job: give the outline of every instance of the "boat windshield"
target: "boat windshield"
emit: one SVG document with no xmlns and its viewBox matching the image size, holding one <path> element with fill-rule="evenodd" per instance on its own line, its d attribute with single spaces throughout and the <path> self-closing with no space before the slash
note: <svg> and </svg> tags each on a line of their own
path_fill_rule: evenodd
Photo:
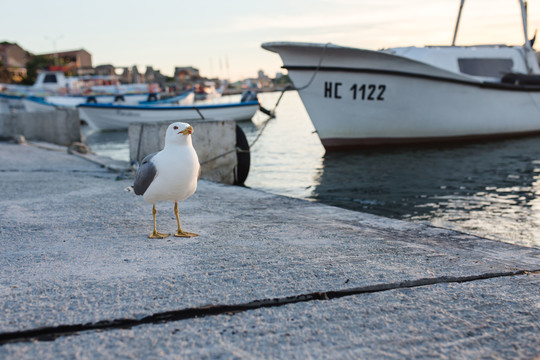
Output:
<svg viewBox="0 0 540 360">
<path fill-rule="evenodd" d="M 509 58 L 458 58 L 459 71 L 469 75 L 487 77 L 500 77 L 508 73 L 512 72 L 513 64 L 513 60 Z"/>
</svg>

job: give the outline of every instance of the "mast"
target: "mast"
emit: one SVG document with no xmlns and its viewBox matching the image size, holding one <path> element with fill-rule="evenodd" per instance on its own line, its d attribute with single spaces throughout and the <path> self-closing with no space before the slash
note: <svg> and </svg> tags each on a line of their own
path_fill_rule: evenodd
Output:
<svg viewBox="0 0 540 360">
<path fill-rule="evenodd" d="M 531 64 L 531 56 L 535 59 L 534 52 L 531 45 L 528 37 L 527 12 L 527 1 L 519 0 L 520 7 L 522 16 L 522 20 L 524 35 L 525 42 L 523 46 L 525 58 L 525 61 L 529 74 L 532 74 L 534 68 Z"/>
<path fill-rule="evenodd" d="M 528 50 L 532 50 L 528 36 L 527 12 L 527 2 L 522 0 L 519 0 L 522 17 L 522 21 L 524 34 L 525 43 L 524 45 Z"/>
<path fill-rule="evenodd" d="M 453 38 L 452 42 L 452 46 L 455 46 L 455 43 L 457 35 L 459 25 L 462 11 L 464 4 L 465 0 L 461 0 L 459 10 L 456 24 Z"/>
</svg>

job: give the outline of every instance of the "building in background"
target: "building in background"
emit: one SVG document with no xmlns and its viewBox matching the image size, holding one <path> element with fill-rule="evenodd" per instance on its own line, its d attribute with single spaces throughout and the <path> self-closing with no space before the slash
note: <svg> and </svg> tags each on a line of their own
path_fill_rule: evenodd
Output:
<svg viewBox="0 0 540 360">
<path fill-rule="evenodd" d="M 174 80 L 178 85 L 180 90 L 184 89 L 191 86 L 191 85 L 200 81 L 201 77 L 199 73 L 199 70 L 193 67 L 189 66 L 190 67 L 175 67 L 174 74 Z"/>
<path fill-rule="evenodd" d="M 144 81 L 143 75 L 141 73 L 140 74 L 136 65 L 133 65 L 131 69 L 131 77 L 129 81 L 127 82 L 135 84 L 139 83 L 143 83 Z"/>
<path fill-rule="evenodd" d="M 162 74 L 161 74 L 160 70 L 154 70 L 152 66 L 147 66 L 146 71 L 144 75 L 144 79 L 146 83 L 156 83 L 160 85 L 162 87 L 164 87 L 166 82 L 166 77 Z"/>
<path fill-rule="evenodd" d="M 263 91 L 273 87 L 278 82 L 286 82 L 289 78 L 280 74 L 276 75 L 276 80 L 270 79 L 261 69 L 256 77 L 231 84 L 227 81 L 216 78 L 209 79 L 201 75 L 199 69 L 192 66 L 175 67 L 173 77 L 166 76 L 151 66 L 147 66 L 145 73 L 140 73 L 136 65 L 127 67 L 123 66 L 117 67 L 111 64 L 105 64 L 94 67 L 92 65 L 92 55 L 84 49 L 47 53 L 36 55 L 25 50 L 17 44 L 5 41 L 0 43 L 0 83 L 17 83 L 24 82 L 32 84 L 40 70 L 47 70 L 60 71 L 69 76 L 79 76 L 90 75 L 109 76 L 118 78 L 120 82 L 125 84 L 134 83 L 157 83 L 164 89 L 173 92 L 206 87 L 211 83 L 213 87 L 233 91 L 241 91 L 256 88 Z"/>
<path fill-rule="evenodd" d="M 52 66 L 50 70 L 62 71 L 65 73 L 72 75 L 90 75 L 94 73 L 94 70 L 92 66 L 92 57 L 90 53 L 83 49 L 76 50 L 41 54 L 38 55 L 51 58 L 54 60 L 54 66 Z"/>
<path fill-rule="evenodd" d="M 103 64 L 105 65 L 100 65 L 95 67 L 94 69 L 94 73 L 95 75 L 106 76 L 115 76 L 116 74 L 116 70 L 114 66 L 110 64 Z"/>
<path fill-rule="evenodd" d="M 16 43 L 2 42 L 0 45 L 0 61 L 5 71 L 9 73 L 10 80 L 14 82 L 20 82 L 26 75 L 26 64 L 30 56 L 27 52 Z"/>
<path fill-rule="evenodd" d="M 258 72 L 257 83 L 257 87 L 260 88 L 267 88 L 271 86 L 272 84 L 272 80 L 265 74 L 263 70 L 259 70 Z"/>
</svg>

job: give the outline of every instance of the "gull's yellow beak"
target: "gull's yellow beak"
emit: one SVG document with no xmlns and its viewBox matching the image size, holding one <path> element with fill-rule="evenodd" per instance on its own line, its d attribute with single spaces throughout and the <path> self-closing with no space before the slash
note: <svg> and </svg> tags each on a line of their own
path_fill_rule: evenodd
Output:
<svg viewBox="0 0 540 360">
<path fill-rule="evenodd" d="M 184 135 L 192 134 L 193 133 L 193 129 L 192 126 L 190 126 L 185 129 L 179 132 L 180 133 L 182 133 Z"/>
</svg>

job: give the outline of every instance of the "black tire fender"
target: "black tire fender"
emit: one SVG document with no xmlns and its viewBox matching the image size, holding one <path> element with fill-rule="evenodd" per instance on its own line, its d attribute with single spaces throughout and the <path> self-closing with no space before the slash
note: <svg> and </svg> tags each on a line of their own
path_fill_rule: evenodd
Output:
<svg viewBox="0 0 540 360">
<path fill-rule="evenodd" d="M 248 177 L 250 166 L 250 149 L 249 144 L 245 135 L 242 129 L 236 124 L 236 137 L 237 159 L 237 166 L 235 170 L 235 177 L 234 184 L 237 185 L 243 186 L 245 181 Z"/>
</svg>

